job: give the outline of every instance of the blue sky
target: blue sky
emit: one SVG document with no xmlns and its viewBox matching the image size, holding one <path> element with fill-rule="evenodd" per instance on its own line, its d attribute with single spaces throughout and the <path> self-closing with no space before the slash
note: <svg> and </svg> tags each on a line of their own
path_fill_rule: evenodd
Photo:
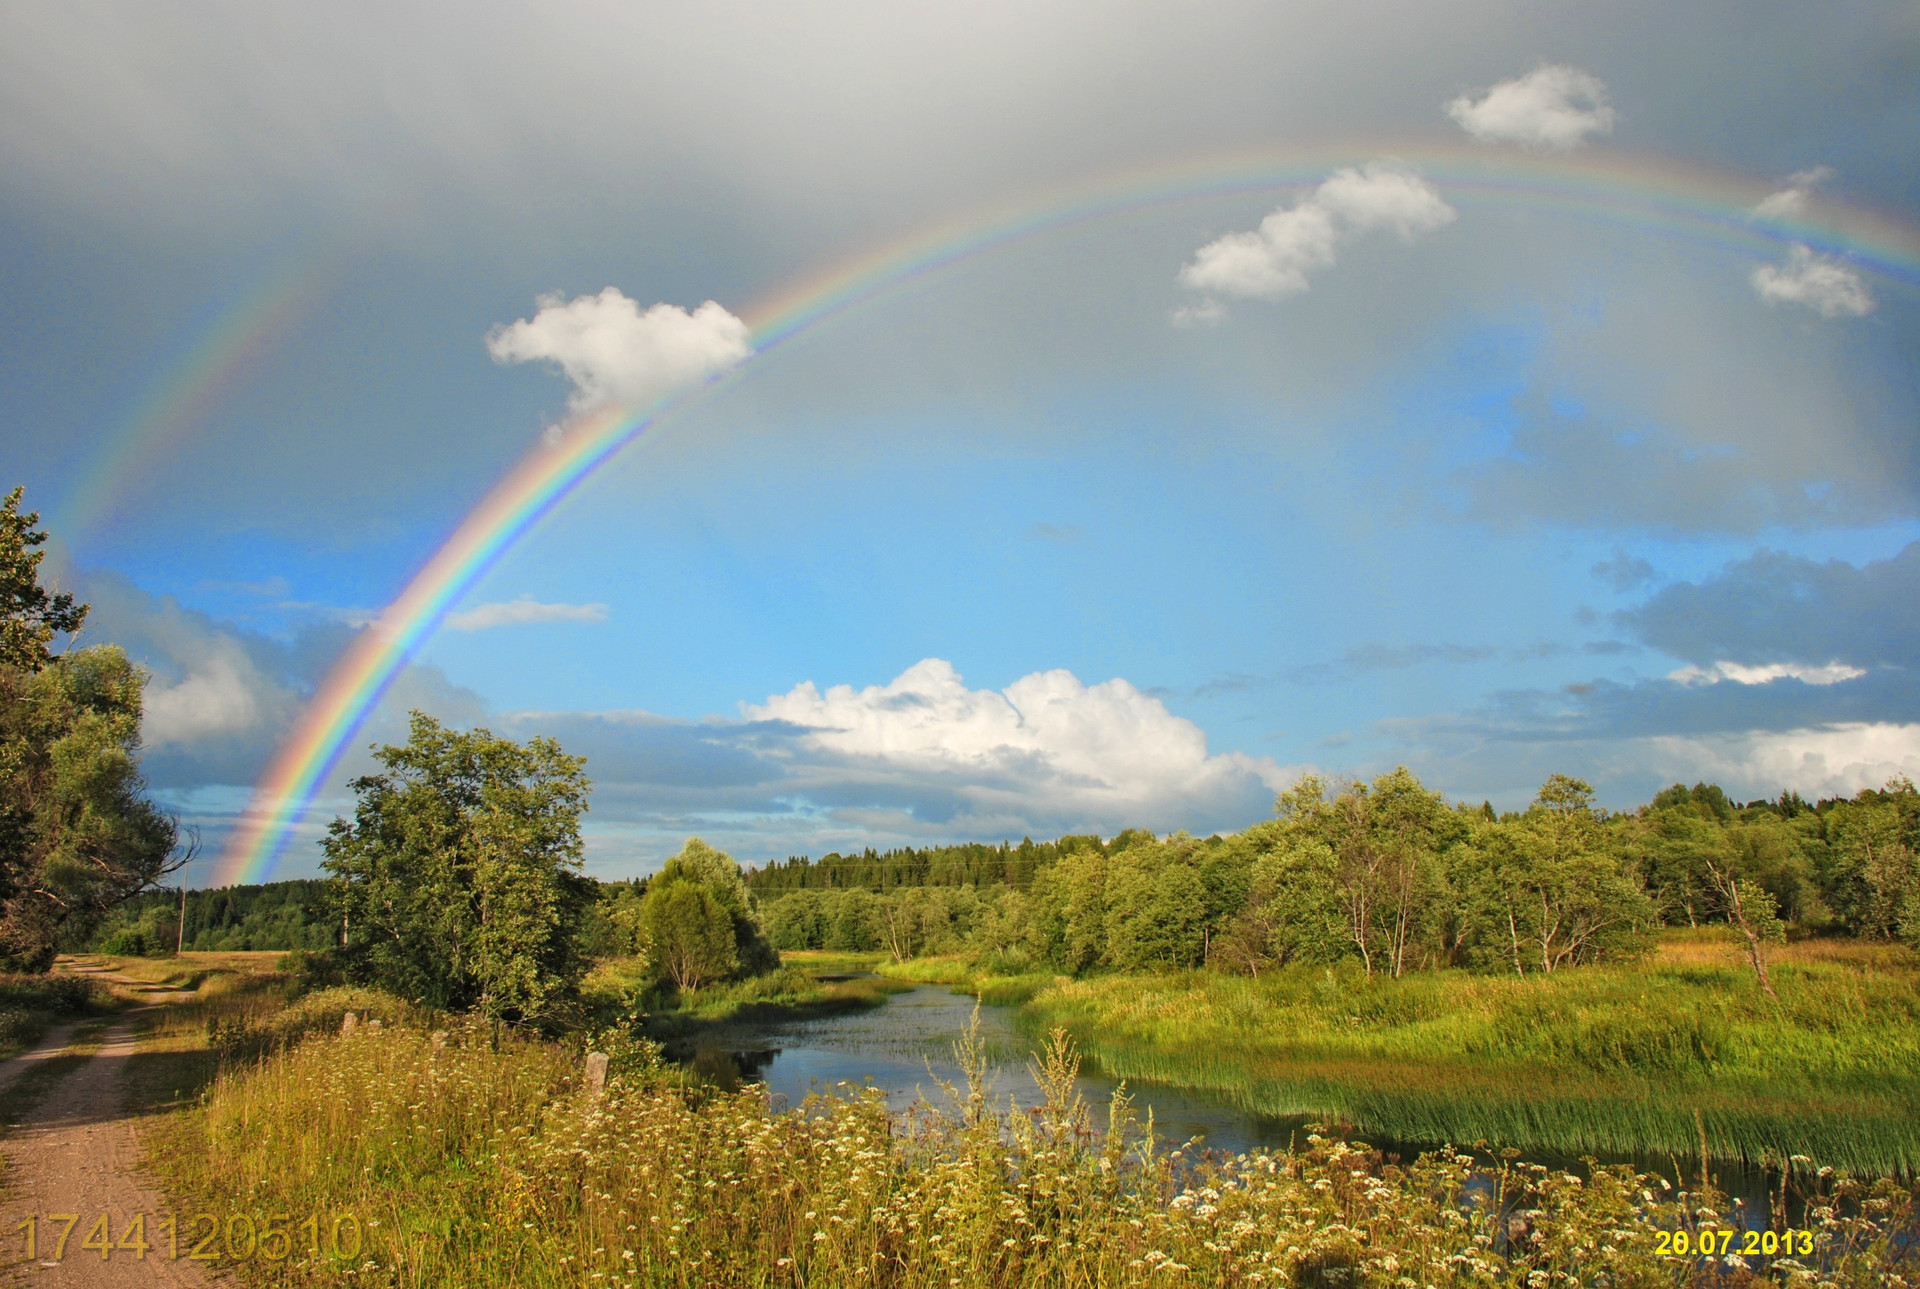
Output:
<svg viewBox="0 0 1920 1289">
<path fill-rule="evenodd" d="M 1699 240 L 1452 187 L 1420 157 L 1467 145 L 1493 165 L 1633 159 L 1747 181 L 1759 221 L 1876 211 L 1920 245 L 1920 16 L 1900 6 L 1455 6 L 1247 4 L 496 6 L 451 27 L 428 6 L 346 4 L 329 13 L 112 4 L 10 7 L 0 18 L 0 446 L 55 538 L 49 570 L 96 605 L 87 640 L 122 642 L 152 673 L 146 766 L 155 791 L 215 845 L 333 658 L 535 440 L 585 402 L 666 388 L 663 363 L 732 361 L 573 303 L 611 288 L 634 303 L 738 312 L 851 255 L 1042 188 L 1250 148 L 1341 157 L 1295 186 L 1152 206 L 1026 240 L 903 284 L 757 357 L 605 468 L 491 569 L 396 685 L 357 741 L 395 737 L 410 705 L 519 736 L 550 732 L 591 758 L 593 871 L 646 872 L 694 831 L 746 858 L 1093 829 L 1245 827 L 1301 769 L 1367 776 L 1402 762 L 1453 796 L 1517 806 L 1554 770 L 1587 776 L 1619 808 L 1676 779 L 1716 778 L 1738 796 L 1837 793 L 1920 771 L 1920 390 L 1916 288 L 1834 251 Z M 142 409 L 238 311 L 284 297 L 276 327 L 136 460 Z M 312 838 L 366 758 L 352 755 L 280 872 L 312 871 Z M 521 319 L 536 362 L 489 354 L 488 337 Z"/>
</svg>

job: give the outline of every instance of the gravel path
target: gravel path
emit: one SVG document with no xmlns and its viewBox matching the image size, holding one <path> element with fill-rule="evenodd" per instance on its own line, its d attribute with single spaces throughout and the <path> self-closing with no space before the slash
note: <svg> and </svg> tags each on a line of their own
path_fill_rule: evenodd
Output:
<svg viewBox="0 0 1920 1289">
<path fill-rule="evenodd" d="M 124 1070 L 134 1051 L 133 1016 L 116 1020 L 105 1032 L 98 1053 L 67 1077 L 0 1142 L 6 1161 L 4 1200 L 0 1198 L 0 1261 L 16 1284 L 37 1286 L 140 1287 L 211 1286 L 231 1283 L 183 1257 L 170 1261 L 162 1221 L 171 1211 L 161 1197 L 139 1178 L 141 1150 L 128 1106 Z M 113 1242 L 124 1240 L 134 1215 L 143 1215 L 147 1250 L 143 1259 L 130 1249 L 114 1248 L 103 1261 L 99 1250 L 81 1248 L 105 1213 Z M 7 1082 L 35 1064 L 60 1054 L 74 1026 L 53 1033 L 35 1050 L 0 1066 L 0 1082 Z M 59 1258 L 54 1257 L 64 1222 L 48 1220 L 53 1213 L 78 1215 Z M 21 1223 L 30 1214 L 37 1216 L 35 1258 L 25 1258 L 26 1231 Z M 187 1231 L 181 1231 L 180 1253 L 188 1252 Z"/>
</svg>

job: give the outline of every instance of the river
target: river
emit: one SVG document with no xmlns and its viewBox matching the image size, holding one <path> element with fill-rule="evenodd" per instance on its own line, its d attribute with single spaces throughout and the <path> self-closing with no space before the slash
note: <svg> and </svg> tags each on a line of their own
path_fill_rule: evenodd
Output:
<svg viewBox="0 0 1920 1289">
<path fill-rule="evenodd" d="M 919 986 L 869 1010 L 823 1018 L 730 1029 L 723 1041 L 683 1054 L 687 1063 L 717 1082 L 763 1082 L 775 1107 L 797 1107 L 811 1091 L 829 1091 L 841 1083 L 878 1088 L 897 1112 L 922 1099 L 941 1105 L 940 1080 L 965 1088 L 952 1048 L 975 1015 L 975 999 L 940 986 Z M 1165 1150 L 1199 1137 L 1201 1148 L 1241 1153 L 1258 1148 L 1282 1149 L 1304 1138 L 1312 1116 L 1276 1117 L 1250 1112 L 1205 1092 L 1131 1080 L 1126 1087 L 1142 1120 L 1152 1109 L 1156 1138 Z M 1040 1038 L 1015 1024 L 1017 1007 L 979 1006 L 980 1038 L 992 1066 L 993 1101 L 1004 1108 L 1010 1099 L 1023 1109 L 1039 1103 L 1039 1092 L 1025 1066 Z M 1745 1202 L 1750 1221 L 1765 1224 L 1768 1179 L 1763 1169 L 1717 1159 L 1712 1167 L 1717 1184 Z M 1117 1082 L 1087 1061 L 1077 1082 L 1097 1128 L 1105 1128 L 1108 1102 Z M 1624 1163 L 1679 1183 L 1698 1181 L 1697 1160 L 1601 1155 L 1603 1163 Z M 1367 1133 L 1363 1127 L 1353 1135 L 1408 1159 L 1441 1143 L 1398 1142 Z M 1557 1168 L 1582 1169 L 1577 1160 L 1546 1152 L 1529 1152 L 1521 1157 Z"/>
</svg>

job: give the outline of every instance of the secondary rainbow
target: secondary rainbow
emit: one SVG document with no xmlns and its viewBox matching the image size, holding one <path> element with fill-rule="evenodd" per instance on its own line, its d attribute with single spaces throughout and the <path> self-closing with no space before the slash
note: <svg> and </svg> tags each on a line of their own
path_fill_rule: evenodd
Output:
<svg viewBox="0 0 1920 1289">
<path fill-rule="evenodd" d="M 58 511 L 63 528 L 77 532 L 89 531 L 108 518 L 130 481 L 144 477 L 150 467 L 205 420 L 222 399 L 241 384 L 324 299 L 341 263 L 336 255 L 316 255 L 295 262 L 291 267 L 267 276 L 208 318 L 142 395 L 62 500 Z"/>
<path fill-rule="evenodd" d="M 1614 151 L 1567 158 L 1518 157 L 1446 144 L 1402 142 L 1291 153 L 1242 153 L 1106 176 L 977 210 L 836 265 L 746 310 L 755 354 L 744 367 L 763 361 L 767 351 L 836 316 L 942 269 L 1061 229 L 1157 206 L 1277 192 L 1316 181 L 1336 167 L 1388 156 L 1410 162 L 1458 205 L 1496 204 L 1543 208 L 1762 257 L 1801 243 L 1907 287 L 1920 286 L 1920 231 L 1908 222 L 1856 207 L 1818 203 L 1818 218 L 1758 221 L 1750 211 L 1771 185 L 1746 177 Z M 216 867 L 216 885 L 265 880 L 325 781 L 381 696 L 451 610 L 508 548 L 586 480 L 648 429 L 734 380 L 730 372 L 650 408 L 605 410 L 578 419 L 528 453 L 464 519 L 375 622 L 357 636 L 334 665 L 258 784 Z"/>
</svg>

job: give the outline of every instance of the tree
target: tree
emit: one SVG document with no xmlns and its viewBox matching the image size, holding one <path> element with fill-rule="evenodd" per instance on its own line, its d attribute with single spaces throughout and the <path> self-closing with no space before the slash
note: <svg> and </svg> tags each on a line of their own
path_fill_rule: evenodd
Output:
<svg viewBox="0 0 1920 1289">
<path fill-rule="evenodd" d="M 61 932 L 88 929 L 101 915 L 154 884 L 167 870 L 178 839 L 175 822 L 146 798 L 137 760 L 144 677 L 117 647 L 97 646 L 67 653 L 36 672 L 0 665 L 0 968 L 41 972 L 52 964 Z"/>
<path fill-rule="evenodd" d="M 664 873 L 651 884 L 640 913 L 652 960 L 677 989 L 685 991 L 731 974 L 739 964 L 731 916 L 705 885 L 682 868 Z"/>
<path fill-rule="evenodd" d="M 778 955 L 763 934 L 752 898 L 735 859 L 694 836 L 650 882 L 640 912 L 642 931 L 655 970 L 683 991 L 735 975 L 759 975 L 778 967 Z"/>
<path fill-rule="evenodd" d="M 755 900 L 745 881 L 738 862 L 730 855 L 711 846 L 696 836 L 688 839 L 680 852 L 669 861 L 662 875 L 673 869 L 702 884 L 727 914 L 733 928 L 738 971 L 744 975 L 760 975 L 778 968 L 779 959 L 760 926 Z"/>
<path fill-rule="evenodd" d="M 1590 809 L 1591 788 L 1583 782 L 1556 774 L 1543 786 L 1533 806 L 1520 816 L 1474 823 L 1471 860 L 1458 865 L 1468 895 L 1465 916 L 1472 955 L 1485 967 L 1549 974 L 1562 967 L 1637 955 L 1645 949 L 1644 927 L 1653 920 L 1654 911 L 1632 870 L 1610 849 L 1600 822 Z"/>
<path fill-rule="evenodd" d="M 579 824 L 590 788 L 581 757 L 567 755 L 553 739 L 534 738 L 522 746 L 484 730 L 454 731 L 416 710 L 407 744 L 376 749 L 383 772 L 353 781 L 358 803 L 354 820 L 335 819 L 323 844 L 346 934 L 343 956 L 349 975 L 432 1007 L 474 1010 L 518 1024 L 543 1020 L 572 995 L 584 970 L 576 935 L 594 892 L 582 875 Z"/>
<path fill-rule="evenodd" d="M 1834 804 L 1827 817 L 1828 853 L 1824 881 L 1830 902 L 1854 934 L 1866 937 L 1906 937 L 1920 908 L 1920 798 L 1911 781 L 1896 777 L 1882 790 L 1863 790 L 1851 801 Z"/>
<path fill-rule="evenodd" d="M 1740 931 L 1746 942 L 1750 964 L 1754 970 L 1760 987 L 1769 997 L 1778 998 L 1769 978 L 1765 956 L 1766 944 L 1785 941 L 1785 929 L 1777 914 L 1774 897 L 1757 883 L 1736 874 L 1730 867 L 1725 869 L 1709 864 L 1710 879 L 1721 898 L 1730 923 Z"/>
<path fill-rule="evenodd" d="M 15 487 L 0 503 L 0 969 L 40 971 L 52 965 L 61 933 L 84 933 L 106 912 L 160 879 L 177 844 L 176 823 L 146 799 L 138 762 L 144 676 L 117 647 L 101 646 L 55 654 L 51 646 L 57 634 L 78 632 L 89 611 L 70 594 L 48 592 L 38 581 L 46 534 L 35 529 L 39 515 L 19 510 L 24 490 Z"/>
<path fill-rule="evenodd" d="M 88 605 L 77 603 L 71 593 L 50 593 L 39 584 L 38 570 L 45 552 L 38 549 L 47 539 L 47 534 L 34 528 L 40 517 L 37 512 L 19 512 L 25 489 L 17 486 L 0 502 L 0 666 L 34 674 L 54 661 L 50 646 L 55 634 L 79 632 L 88 612 Z"/>
<path fill-rule="evenodd" d="M 1430 934 L 1443 890 L 1438 852 L 1446 842 L 1445 831 L 1456 825 L 1439 794 L 1428 791 L 1404 766 L 1371 782 L 1349 784 L 1326 809 L 1323 834 L 1336 855 L 1336 881 L 1346 908 L 1348 933 L 1370 977 L 1378 968 L 1398 979 L 1409 968 Z"/>
</svg>

